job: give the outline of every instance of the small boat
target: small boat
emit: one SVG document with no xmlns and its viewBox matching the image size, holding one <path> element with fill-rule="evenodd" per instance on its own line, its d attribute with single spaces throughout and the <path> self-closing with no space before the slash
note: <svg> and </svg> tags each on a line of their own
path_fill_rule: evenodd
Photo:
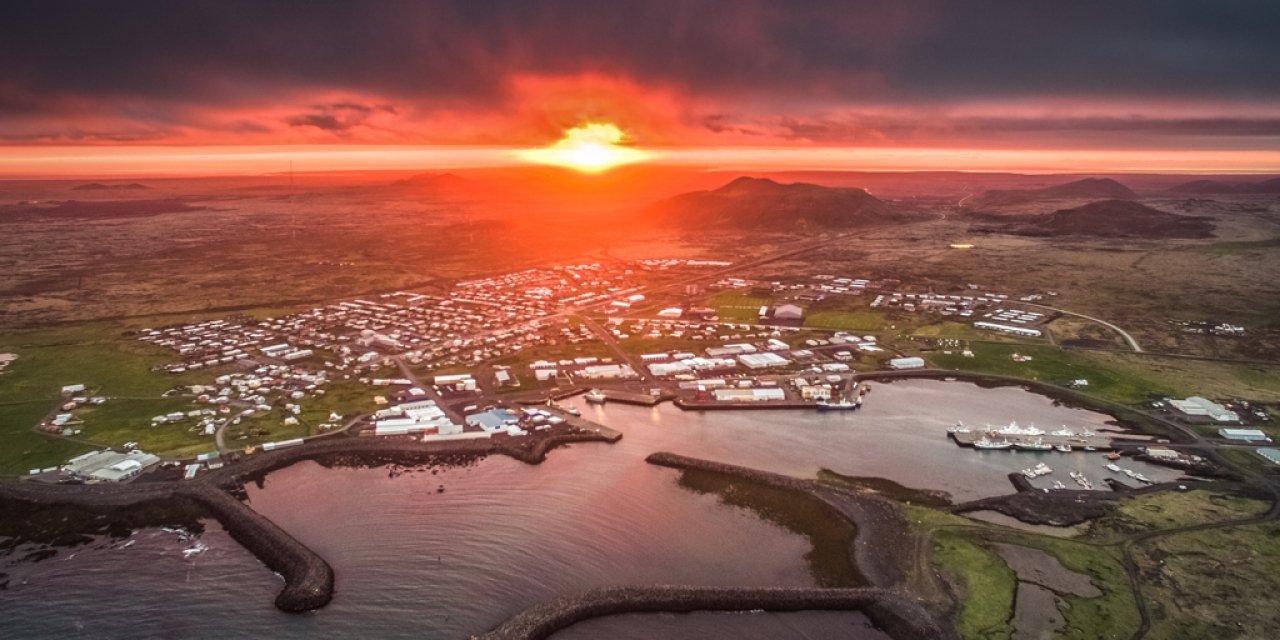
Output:
<svg viewBox="0 0 1280 640">
<path fill-rule="evenodd" d="M 1131 478 L 1135 478 L 1136 480 L 1137 473 L 1135 472 L 1131 469 L 1122 469 L 1123 473 L 1129 477 Z"/>
<path fill-rule="evenodd" d="M 1136 473 L 1133 477 L 1137 480 L 1144 483 L 1149 484 L 1153 484 L 1153 481 L 1149 479 L 1141 473 Z"/>
<path fill-rule="evenodd" d="M 1067 444 L 1054 445 L 1054 449 L 1059 452 L 1066 453 L 1071 453 L 1073 449 L 1072 449 L 1071 445 Z"/>
<path fill-rule="evenodd" d="M 815 402 L 818 411 L 842 411 L 855 410 L 860 408 L 862 402 L 851 402 L 847 400 L 842 400 L 838 402 L 820 401 Z"/>
<path fill-rule="evenodd" d="M 1067 488 L 1063 482 L 1055 480 L 1053 484 L 1053 488 L 1057 490 L 1064 490 Z"/>
<path fill-rule="evenodd" d="M 585 394 L 584 398 L 587 402 L 595 404 L 602 404 L 606 402 L 607 396 L 600 389 L 592 389 Z"/>
<path fill-rule="evenodd" d="M 1109 463 L 1105 465 L 1108 470 L 1112 472 L 1119 473 L 1123 470 L 1117 465 L 1113 463 Z"/>
<path fill-rule="evenodd" d="M 962 422 L 958 421 L 956 425 L 948 428 L 947 431 L 949 433 L 970 433 L 971 429 L 966 425 Z"/>
<path fill-rule="evenodd" d="M 1075 432 L 1065 427 L 1051 432 L 1051 435 L 1055 436 L 1068 437 L 1072 437 L 1077 436 Z"/>
<path fill-rule="evenodd" d="M 575 407 L 570 406 L 564 410 L 569 414 L 575 416 L 581 416 L 581 411 Z"/>
<path fill-rule="evenodd" d="M 184 558 L 189 558 L 204 552 L 209 548 L 201 542 L 197 542 L 192 546 L 183 550 L 182 554 Z"/>
<path fill-rule="evenodd" d="M 1120 454 L 1116 452 L 1112 452 L 1105 455 L 1105 458 L 1112 461 L 1117 460 L 1121 458 Z"/>
</svg>

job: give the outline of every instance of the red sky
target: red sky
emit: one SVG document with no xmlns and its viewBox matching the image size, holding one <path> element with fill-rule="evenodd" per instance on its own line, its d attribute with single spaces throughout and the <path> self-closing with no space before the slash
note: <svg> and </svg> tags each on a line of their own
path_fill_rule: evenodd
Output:
<svg viewBox="0 0 1280 640">
<path fill-rule="evenodd" d="M 677 2 L 389 2 L 383 3 L 135 2 L 122 5 L 55 1 L 6 3 L 0 11 L 0 176 L 280 172 L 292 161 L 297 170 L 446 168 L 519 164 L 518 149 L 548 145 L 569 128 L 590 122 L 614 123 L 657 163 L 751 169 L 946 169 L 1040 171 L 1280 172 L 1280 84 L 1269 80 L 1280 65 L 1280 11 L 1276 3 L 1163 1 L 1043 3 L 985 0 L 970 2 Z"/>
</svg>

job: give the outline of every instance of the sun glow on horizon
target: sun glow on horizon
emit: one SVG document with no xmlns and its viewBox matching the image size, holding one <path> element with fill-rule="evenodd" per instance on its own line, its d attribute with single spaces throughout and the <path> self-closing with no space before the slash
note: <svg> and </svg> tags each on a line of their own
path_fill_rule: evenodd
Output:
<svg viewBox="0 0 1280 640">
<path fill-rule="evenodd" d="M 561 139 L 548 147 L 521 151 L 519 155 L 522 159 L 532 162 L 566 167 L 587 173 L 599 173 L 618 166 L 634 163 L 650 158 L 652 154 L 624 145 L 628 138 L 620 128 L 610 123 L 588 123 L 565 131 Z"/>
</svg>

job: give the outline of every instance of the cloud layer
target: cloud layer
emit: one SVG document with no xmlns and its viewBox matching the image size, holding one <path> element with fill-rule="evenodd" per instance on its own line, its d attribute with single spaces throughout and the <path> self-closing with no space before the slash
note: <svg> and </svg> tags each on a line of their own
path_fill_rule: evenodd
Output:
<svg viewBox="0 0 1280 640">
<path fill-rule="evenodd" d="M 1280 3 L 1265 1 L 1136 0 L 1127 2 L 932 1 L 860 2 L 511 1 L 389 2 L 132 1 L 118 2 L 7 1 L 0 10 L 0 144 L 290 144 L 297 143 L 538 144 L 557 139 L 562 129 L 593 120 L 616 122 L 645 145 L 767 145 L 1277 149 L 1280 145 L 1280 37 Z"/>
</svg>

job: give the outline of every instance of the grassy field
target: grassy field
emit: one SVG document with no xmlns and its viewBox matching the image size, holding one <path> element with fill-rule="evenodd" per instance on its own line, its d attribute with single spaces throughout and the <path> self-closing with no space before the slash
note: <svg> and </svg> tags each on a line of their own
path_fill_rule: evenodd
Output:
<svg viewBox="0 0 1280 640">
<path fill-rule="evenodd" d="M 1090 352 L 1074 351 L 1048 346 L 1016 345 L 975 342 L 970 345 L 976 357 L 966 358 L 955 351 L 951 354 L 933 353 L 926 357 L 936 368 L 963 370 L 1026 378 L 1065 386 L 1078 378 L 1088 380 L 1087 393 L 1118 402 L 1129 404 L 1139 403 L 1151 396 L 1174 394 L 1179 390 L 1168 382 L 1135 369 L 1097 361 Z M 1032 357 L 1030 361 L 1017 362 L 1011 357 L 1015 354 Z"/>
<path fill-rule="evenodd" d="M 177 411 L 187 412 L 199 407 L 187 398 L 155 398 L 151 399 L 128 399 L 110 400 L 102 406 L 88 406 L 77 409 L 74 414 L 85 422 L 79 427 L 83 430 L 76 438 L 112 446 L 120 446 L 129 441 L 136 441 L 142 449 L 151 452 L 161 452 L 167 455 L 189 455 L 214 449 L 214 439 L 212 435 L 204 435 L 195 431 L 198 419 L 190 418 L 176 423 L 152 426 L 151 417 Z"/>
<path fill-rule="evenodd" d="M 872 332 L 884 330 L 888 324 L 883 314 L 872 310 L 828 310 L 826 311 L 816 311 L 806 316 L 804 320 L 804 326 L 808 327 L 852 331 L 867 331 Z"/>
<path fill-rule="evenodd" d="M 37 330 L 11 331 L 0 337 L 0 351 L 19 355 L 0 378 L 0 438 L 5 443 L 0 449 L 0 473 L 21 473 L 31 468 L 51 466 L 92 447 L 33 432 L 38 421 L 57 406 L 62 385 L 85 383 L 90 393 L 111 398 L 107 405 L 93 410 L 108 419 L 87 420 L 81 437 L 103 445 L 117 445 L 129 440 L 185 450 L 196 442 L 181 434 L 150 431 L 151 406 L 135 402 L 159 400 L 161 394 L 179 384 L 201 382 L 216 374 L 216 369 L 180 376 L 152 372 L 152 367 L 174 360 L 174 353 L 123 335 L 127 330 L 145 326 L 149 319 L 133 319 L 125 321 L 107 321 L 54 326 Z M 146 413 L 146 423 L 139 425 L 136 419 Z"/>
<path fill-rule="evenodd" d="M 1113 514 L 1093 523 L 1089 531 L 1089 537 L 1096 539 L 1106 539 L 1134 532 L 1211 522 L 1249 518 L 1265 512 L 1271 505 L 1266 501 L 1202 489 L 1183 492 L 1163 492 L 1138 496 L 1122 502 Z"/>
<path fill-rule="evenodd" d="M 984 543 L 962 533 L 943 530 L 935 533 L 932 555 L 934 561 L 951 583 L 960 586 L 963 593 L 957 617 L 957 631 L 965 639 L 1010 638 L 1013 631 L 1011 622 L 1017 581 L 1014 573 L 1003 561 L 997 553 Z"/>
<path fill-rule="evenodd" d="M 759 317 L 759 310 L 761 306 L 770 305 L 771 299 L 765 296 L 758 296 L 732 290 L 727 290 L 716 294 L 709 299 L 707 306 L 716 310 L 717 315 L 721 321 L 738 322 L 755 322 Z"/>
<path fill-rule="evenodd" d="M 1276 593 L 1280 586 L 1280 524 L 1268 524 L 1190 532 L 1158 538 L 1140 546 L 1135 554 L 1144 578 L 1144 596 L 1151 610 L 1152 626 L 1149 638 L 1197 640 L 1205 638 L 1273 638 L 1280 627 L 1280 607 L 1276 607 Z"/>
</svg>

